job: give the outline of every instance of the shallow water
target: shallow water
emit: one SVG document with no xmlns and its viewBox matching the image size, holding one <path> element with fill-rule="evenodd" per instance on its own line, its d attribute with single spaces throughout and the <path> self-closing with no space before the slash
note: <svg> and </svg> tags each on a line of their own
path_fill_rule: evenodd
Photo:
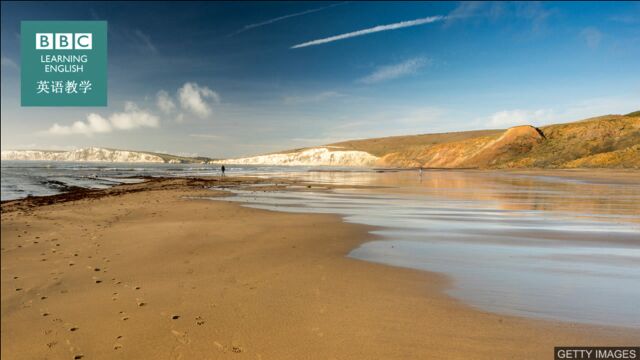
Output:
<svg viewBox="0 0 640 360">
<path fill-rule="evenodd" d="M 220 176 L 220 166 L 213 164 L 118 163 L 98 162 L 67 162 L 45 161 L 3 161 L 1 165 L 1 201 L 23 198 L 29 196 L 44 196 L 58 194 L 65 191 L 67 187 L 74 186 L 86 188 L 105 188 L 119 184 L 126 183 L 141 182 L 141 177 L 174 176 L 184 177 L 205 176 Z M 246 166 L 225 165 L 229 176 L 248 175 L 265 177 L 275 174 L 282 176 L 308 171 L 310 167 Z M 341 169 L 327 167 L 323 169 Z"/>
<path fill-rule="evenodd" d="M 399 266 L 444 273 L 454 279 L 449 294 L 475 307 L 493 312 L 558 320 L 640 328 L 640 185 L 599 183 L 543 176 L 529 176 L 492 172 L 451 172 L 426 172 L 421 179 L 414 173 L 305 173 L 298 176 L 310 181 L 343 184 L 386 186 L 372 189 L 338 189 L 330 191 L 290 191 L 268 192 L 252 190 L 234 191 L 235 196 L 220 199 L 244 203 L 251 207 L 279 211 L 341 214 L 347 222 L 377 226 L 376 240 L 365 243 L 350 253 L 350 257 Z"/>
</svg>

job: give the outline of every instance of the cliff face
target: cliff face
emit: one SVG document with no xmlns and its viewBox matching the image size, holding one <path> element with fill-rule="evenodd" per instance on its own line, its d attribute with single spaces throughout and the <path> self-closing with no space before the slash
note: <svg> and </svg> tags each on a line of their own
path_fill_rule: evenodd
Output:
<svg viewBox="0 0 640 360">
<path fill-rule="evenodd" d="M 360 167 L 373 166 L 379 158 L 366 152 L 361 151 L 339 150 L 323 147 L 311 148 L 296 152 L 262 155 L 251 157 L 218 161 L 215 163 L 230 164 L 272 165 L 278 165 L 291 166 L 295 165 L 310 166 L 362 166 Z"/>
<path fill-rule="evenodd" d="M 31 150 L 14 150 L 2 151 L 1 156 L 1 160 L 21 160 L 44 161 L 75 161 L 98 162 L 142 162 L 161 163 L 165 162 L 163 158 L 157 155 L 141 152 L 122 150 L 117 150 L 98 148 L 94 147 L 90 148 L 68 151 L 53 151 Z"/>
<path fill-rule="evenodd" d="M 490 167 L 495 166 L 510 158 L 512 154 L 526 153 L 545 139 L 540 130 L 531 126 L 517 126 L 497 134 L 489 136 L 476 137 L 461 141 L 441 143 L 433 146 L 417 146 L 410 150 L 388 154 L 381 159 L 381 164 L 408 167 L 420 166 L 425 167 L 453 168 L 478 167 Z"/>
<path fill-rule="evenodd" d="M 450 133 L 401 136 L 347 141 L 324 146 L 238 159 L 226 160 L 221 163 L 289 165 L 374 166 L 383 167 L 468 168 L 562 168 L 589 167 L 620 168 L 640 168 L 640 114 L 633 113 L 626 115 L 611 115 L 571 123 L 547 126 L 539 128 L 526 125 L 503 130 L 486 130 Z"/>
<path fill-rule="evenodd" d="M 638 153 L 637 146 L 640 142 L 640 115 L 628 116 L 607 116 L 571 123 L 547 126 L 540 129 L 545 133 L 546 139 L 526 153 L 514 154 L 510 160 L 503 163 L 503 167 L 542 167 L 549 168 L 582 167 L 629 168 L 638 168 Z"/>
<path fill-rule="evenodd" d="M 620 115 L 606 116 L 572 123 L 547 126 L 539 129 L 531 126 L 519 126 L 485 136 L 472 137 L 457 141 L 447 141 L 434 144 L 414 145 L 399 151 L 390 151 L 379 159 L 378 166 L 412 167 L 473 168 L 526 168 L 530 167 L 547 168 L 599 167 L 612 168 L 640 168 L 640 116 L 630 114 L 625 116 Z"/>
<path fill-rule="evenodd" d="M 462 168 L 563 168 L 588 167 L 611 168 L 640 168 L 640 112 L 625 115 L 610 115 L 576 122 L 536 128 L 532 126 L 519 126 L 504 130 L 489 130 L 390 137 L 348 141 L 323 146 L 257 156 L 217 161 L 202 157 L 192 158 L 145 152 L 96 148 L 91 148 L 69 151 L 12 150 L 2 152 L 2 160 L 33 160 L 119 162 L 195 163 L 272 165 L 391 167 Z"/>
</svg>

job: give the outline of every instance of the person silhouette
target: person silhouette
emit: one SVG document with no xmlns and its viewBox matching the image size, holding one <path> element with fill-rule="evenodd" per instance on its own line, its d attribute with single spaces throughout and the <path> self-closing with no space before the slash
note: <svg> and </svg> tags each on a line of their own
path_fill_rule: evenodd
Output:
<svg viewBox="0 0 640 360">
<path fill-rule="evenodd" d="M 222 176 L 225 176 L 225 169 L 226 171 L 224 164 L 223 166 L 222 164 L 221 169 Z"/>
</svg>

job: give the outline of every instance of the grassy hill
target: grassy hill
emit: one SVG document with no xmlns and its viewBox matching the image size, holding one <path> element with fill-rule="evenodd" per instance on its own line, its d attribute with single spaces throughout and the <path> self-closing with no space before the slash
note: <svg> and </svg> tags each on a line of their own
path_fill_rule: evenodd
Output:
<svg viewBox="0 0 640 360">
<path fill-rule="evenodd" d="M 640 116 L 633 113 L 629 115 L 619 116 L 612 115 L 595 118 L 573 123 L 546 126 L 541 129 L 546 136 L 546 140 L 534 147 L 529 152 L 521 154 L 513 154 L 513 159 L 503 165 L 510 167 L 638 167 L 639 156 L 638 147 L 640 143 Z"/>
<path fill-rule="evenodd" d="M 376 156 L 383 156 L 392 152 L 405 151 L 410 150 L 416 147 L 429 146 L 445 143 L 450 143 L 480 137 L 497 135 L 501 134 L 505 130 L 476 130 L 478 131 L 455 132 L 446 133 L 426 134 L 377 138 L 346 141 L 327 145 L 341 148 L 345 150 L 355 150 L 364 151 Z"/>
<path fill-rule="evenodd" d="M 608 115 L 570 123 L 553 125 L 537 128 L 530 126 L 520 126 L 504 130 L 488 130 L 406 136 L 399 136 L 341 142 L 327 145 L 329 147 L 338 147 L 345 150 L 358 150 L 367 152 L 380 157 L 378 166 L 405 167 L 485 168 L 564 168 L 587 167 L 622 168 L 640 168 L 640 110 L 626 115 Z"/>
</svg>

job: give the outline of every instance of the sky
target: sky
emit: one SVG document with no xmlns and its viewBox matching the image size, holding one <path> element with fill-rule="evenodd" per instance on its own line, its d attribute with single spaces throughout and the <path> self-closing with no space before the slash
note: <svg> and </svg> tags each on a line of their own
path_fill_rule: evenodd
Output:
<svg viewBox="0 0 640 360">
<path fill-rule="evenodd" d="M 640 109 L 640 2 L 246 2 L 1 2 L 1 149 L 70 149 L 92 146 L 216 157 L 235 157 L 324 144 L 350 139 L 398 135 L 503 128 L 523 124 L 541 125 L 573 121 L 599 115 L 628 113 Z M 21 20 L 108 20 L 108 107 L 20 107 L 20 24 Z"/>
</svg>

